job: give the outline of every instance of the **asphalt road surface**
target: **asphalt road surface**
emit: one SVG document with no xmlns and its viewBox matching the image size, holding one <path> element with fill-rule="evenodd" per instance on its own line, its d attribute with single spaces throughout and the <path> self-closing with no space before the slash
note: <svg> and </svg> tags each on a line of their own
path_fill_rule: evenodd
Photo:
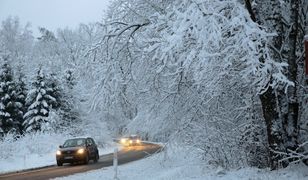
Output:
<svg viewBox="0 0 308 180">
<path fill-rule="evenodd" d="M 65 164 L 60 167 L 56 166 L 56 165 L 44 168 L 40 168 L 32 170 L 28 170 L 20 172 L 9 173 L 5 174 L 0 174 L 0 179 L 15 180 L 35 180 L 48 179 L 65 176 L 97 169 L 104 167 L 111 166 L 113 165 L 113 153 L 110 154 L 102 155 L 97 163 L 93 163 L 91 160 L 88 165 L 75 165 Z M 153 144 L 148 144 L 143 143 L 142 145 L 138 146 L 125 147 L 118 152 L 118 163 L 119 165 L 144 158 L 160 150 L 161 146 Z"/>
</svg>

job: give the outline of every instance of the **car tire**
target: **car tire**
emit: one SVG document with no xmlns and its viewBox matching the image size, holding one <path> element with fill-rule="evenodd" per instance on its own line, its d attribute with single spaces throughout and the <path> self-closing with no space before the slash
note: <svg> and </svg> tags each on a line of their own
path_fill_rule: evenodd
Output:
<svg viewBox="0 0 308 180">
<path fill-rule="evenodd" d="M 86 155 L 84 160 L 84 164 L 88 164 L 89 162 L 89 155 Z"/>
<path fill-rule="evenodd" d="M 63 163 L 61 161 L 57 161 L 57 165 L 59 166 L 63 166 Z"/>
<path fill-rule="evenodd" d="M 98 153 L 95 154 L 94 163 L 97 163 L 99 158 L 99 157 Z"/>
</svg>

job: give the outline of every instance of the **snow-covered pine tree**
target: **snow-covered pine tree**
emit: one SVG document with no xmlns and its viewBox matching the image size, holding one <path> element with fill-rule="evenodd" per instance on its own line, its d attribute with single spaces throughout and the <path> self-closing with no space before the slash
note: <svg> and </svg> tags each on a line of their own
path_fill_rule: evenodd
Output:
<svg viewBox="0 0 308 180">
<path fill-rule="evenodd" d="M 52 105 L 52 108 L 56 110 L 60 109 L 62 102 L 61 104 L 62 98 L 62 87 L 61 89 L 60 85 L 57 75 L 53 73 L 52 73 L 47 76 L 47 87 L 48 85 L 47 93 L 51 95 L 51 96 L 55 98 L 53 101 L 53 99 L 49 100 L 48 104 Z"/>
<path fill-rule="evenodd" d="M 29 91 L 27 95 L 26 102 L 26 104 L 28 107 L 27 111 L 24 116 L 25 122 L 24 120 L 23 126 L 25 127 L 25 131 L 27 132 L 36 131 L 41 131 L 43 126 L 45 127 L 50 125 L 49 121 L 48 123 L 48 118 L 49 112 L 52 107 L 52 103 L 55 103 L 56 99 L 50 94 L 51 89 L 50 88 L 46 82 L 46 77 L 43 71 L 41 66 L 37 71 L 37 73 L 35 79 L 32 84 L 32 86 Z"/>
<path fill-rule="evenodd" d="M 18 121 L 15 117 L 15 113 L 17 105 L 20 103 L 16 102 L 15 82 L 13 80 L 13 73 L 9 63 L 5 61 L 1 68 L 0 77 L 0 129 L 3 133 L 7 133 L 11 131 L 19 131 L 19 127 L 20 121 Z"/>
<path fill-rule="evenodd" d="M 16 86 L 15 90 L 16 94 L 16 104 L 14 114 L 15 119 L 19 122 L 19 130 L 22 135 L 23 132 L 23 127 L 22 125 L 24 121 L 24 119 L 23 117 L 26 111 L 26 107 L 25 102 L 27 94 L 27 90 L 26 85 L 24 80 L 25 76 L 22 72 L 21 67 L 18 68 L 19 74 L 16 76 L 18 76 L 16 79 Z"/>
</svg>

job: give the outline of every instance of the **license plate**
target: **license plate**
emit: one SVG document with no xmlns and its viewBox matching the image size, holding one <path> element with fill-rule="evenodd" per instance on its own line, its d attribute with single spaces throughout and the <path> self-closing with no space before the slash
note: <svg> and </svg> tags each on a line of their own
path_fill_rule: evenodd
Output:
<svg viewBox="0 0 308 180">
<path fill-rule="evenodd" d="M 64 157 L 64 159 L 73 159 L 73 157 L 71 156 L 66 156 L 68 157 Z"/>
</svg>

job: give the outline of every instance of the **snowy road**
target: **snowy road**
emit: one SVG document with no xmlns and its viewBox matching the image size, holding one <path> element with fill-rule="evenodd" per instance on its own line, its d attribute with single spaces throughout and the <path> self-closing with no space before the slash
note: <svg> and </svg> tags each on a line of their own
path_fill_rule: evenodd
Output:
<svg viewBox="0 0 308 180">
<path fill-rule="evenodd" d="M 111 166 L 113 163 L 113 153 L 110 154 L 102 155 L 98 163 L 93 163 L 92 161 L 87 165 L 72 165 L 66 164 L 62 167 L 54 166 L 38 169 L 14 173 L 0 174 L 0 179 L 24 180 L 29 179 L 33 180 L 44 179 L 48 179 L 65 176 L 71 175 L 77 173 L 84 172 L 97 169 L 104 167 Z M 122 164 L 141 159 L 145 157 L 158 151 L 162 147 L 155 144 L 143 144 L 139 146 L 129 147 L 125 147 L 119 151 L 118 156 L 118 160 L 119 164 Z"/>
</svg>

